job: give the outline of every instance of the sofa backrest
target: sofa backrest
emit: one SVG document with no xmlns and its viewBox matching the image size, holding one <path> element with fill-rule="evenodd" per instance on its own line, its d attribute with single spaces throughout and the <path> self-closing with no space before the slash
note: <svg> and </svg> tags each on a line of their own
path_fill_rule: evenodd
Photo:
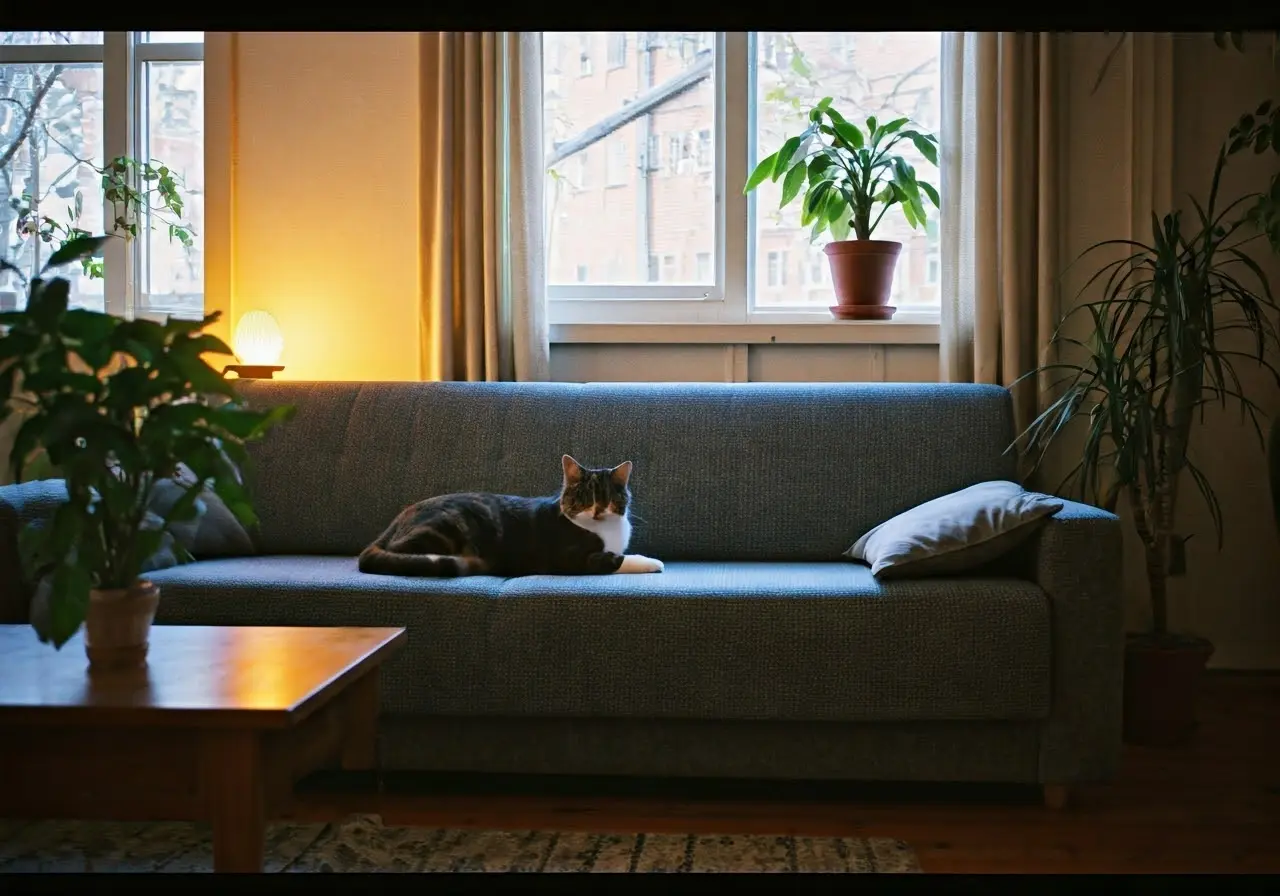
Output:
<svg viewBox="0 0 1280 896">
<path fill-rule="evenodd" d="M 522 495 L 554 494 L 560 488 L 562 453 L 598 467 L 633 461 L 633 550 L 666 559 L 834 560 L 866 530 L 906 508 L 980 481 L 1015 478 L 1011 401 L 1000 387 L 956 384 L 607 384 L 523 383 L 318 383 L 257 381 L 243 384 L 243 394 L 255 406 L 294 403 L 299 413 L 252 447 L 249 479 L 260 521 L 256 547 L 264 553 L 355 554 L 378 535 L 402 508 L 425 497 L 468 489 Z"/>
</svg>

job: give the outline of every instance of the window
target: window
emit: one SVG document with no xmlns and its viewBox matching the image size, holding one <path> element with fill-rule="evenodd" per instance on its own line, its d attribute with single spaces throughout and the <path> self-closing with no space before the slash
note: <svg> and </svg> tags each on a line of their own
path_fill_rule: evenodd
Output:
<svg viewBox="0 0 1280 896">
<path fill-rule="evenodd" d="M 708 128 L 699 131 L 696 155 L 697 166 L 699 171 L 710 171 L 713 167 L 713 148 L 712 131 Z"/>
<path fill-rule="evenodd" d="M 772 287 L 786 286 L 787 256 L 787 251 L 773 251 L 768 253 L 767 260 L 767 286 Z"/>
<path fill-rule="evenodd" d="M 852 54 L 853 43 L 850 38 L 854 36 L 848 32 L 828 32 L 828 50 L 833 62 L 838 64 L 849 62 Z"/>
<path fill-rule="evenodd" d="M 681 133 L 668 134 L 667 140 L 668 146 L 668 151 L 665 170 L 668 175 L 674 175 L 677 171 L 679 164 L 683 159 L 684 153 L 684 135 Z"/>
<path fill-rule="evenodd" d="M 759 36 L 759 65 L 764 68 L 779 69 L 786 69 L 788 62 L 786 51 L 786 42 L 783 35 L 771 32 L 762 32 Z"/>
<path fill-rule="evenodd" d="M 661 45 L 667 52 L 648 56 L 651 66 L 633 66 L 605 74 L 579 78 L 543 100 L 549 168 L 560 162 L 558 152 L 604 144 L 607 176 L 577 195 L 558 195 L 554 231 L 548 233 L 549 315 L 553 323 L 829 321 L 830 282 L 822 249 L 828 236 L 811 244 L 808 229 L 799 227 L 799 202 L 779 210 L 782 184 L 768 182 L 746 197 L 741 189 L 755 163 L 805 126 L 809 108 L 824 96 L 834 96 L 834 106 L 852 120 L 906 116 L 936 135 L 940 123 L 940 32 L 759 32 L 687 32 L 627 35 L 632 46 Z M 938 286 L 930 283 L 929 256 L 938 251 L 937 227 L 912 231 L 896 206 L 885 215 L 874 236 L 904 243 L 898 267 L 899 318 L 937 313 Z M 937 172 L 908 144 L 896 148 L 914 164 L 921 178 L 938 185 Z M 621 248 L 621 273 L 593 260 L 609 257 L 615 247 Z M 583 32 L 558 35 L 571 46 L 587 46 Z M 591 281 L 582 284 L 574 276 L 581 263 L 591 263 Z M 745 132 L 747 140 L 726 140 L 726 135 Z M 679 263 L 667 266 L 668 253 Z"/>
<path fill-rule="evenodd" d="M 627 186 L 628 181 L 628 169 L 629 165 L 627 152 L 628 148 L 625 141 L 616 140 L 609 144 L 606 159 L 606 186 L 611 187 Z"/>
<path fill-rule="evenodd" d="M 68 268 L 72 306 L 128 315 L 199 317 L 204 314 L 203 228 L 204 172 L 203 32 L 45 32 L 0 32 L 0 158 L 9 157 L 0 172 L 0 254 L 24 272 L 0 274 L 0 308 L 17 308 L 26 298 L 26 281 L 45 264 L 52 247 L 44 238 L 52 221 L 62 225 L 52 233 L 52 245 L 62 242 L 69 226 L 95 233 L 114 231 L 118 211 L 106 198 L 102 179 L 111 159 L 125 157 L 149 163 L 157 176 L 148 181 L 130 177 L 135 190 L 153 184 L 147 195 L 151 207 L 125 223 L 136 227 L 138 238 L 108 243 L 103 260 L 88 272 Z M 157 190 L 163 165 L 162 178 L 173 177 L 181 211 L 165 207 Z"/>
<path fill-rule="evenodd" d="M 591 52 L 591 46 L 593 34 L 590 32 L 581 32 L 579 38 L 579 65 L 578 69 L 580 77 L 587 77 L 592 75 L 593 71 Z"/>
<path fill-rule="evenodd" d="M 626 61 L 628 32 L 608 32 L 607 55 L 607 64 L 609 69 L 615 69 L 625 67 Z"/>
<path fill-rule="evenodd" d="M 674 255 L 668 254 L 663 256 L 662 263 L 662 280 L 665 282 L 671 282 L 675 281 L 677 276 L 676 259 Z"/>
<path fill-rule="evenodd" d="M 650 134 L 648 138 L 645 165 L 645 170 L 651 172 L 661 170 L 661 139 L 659 135 L 655 134 Z"/>
</svg>

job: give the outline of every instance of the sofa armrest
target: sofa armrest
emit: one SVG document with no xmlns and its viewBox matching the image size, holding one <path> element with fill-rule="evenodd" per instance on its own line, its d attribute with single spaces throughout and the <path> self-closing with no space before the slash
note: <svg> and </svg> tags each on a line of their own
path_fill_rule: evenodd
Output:
<svg viewBox="0 0 1280 896">
<path fill-rule="evenodd" d="M 31 522 L 51 519 L 57 507 L 68 500 L 65 483 L 61 478 L 0 486 L 0 623 L 23 623 L 28 621 L 31 592 L 31 584 L 24 581 L 19 550 L 19 534 Z"/>
<path fill-rule="evenodd" d="M 1112 513 L 1084 504 L 1069 502 L 1034 537 L 1030 559 L 1032 576 L 1048 595 L 1050 603 L 1052 648 L 1050 715 L 1042 727 L 1039 768 L 1042 782 L 1061 783 L 1107 779 L 1117 771 L 1121 753 L 1125 602 L 1122 575 L 1122 533 L 1120 519 Z"/>
</svg>

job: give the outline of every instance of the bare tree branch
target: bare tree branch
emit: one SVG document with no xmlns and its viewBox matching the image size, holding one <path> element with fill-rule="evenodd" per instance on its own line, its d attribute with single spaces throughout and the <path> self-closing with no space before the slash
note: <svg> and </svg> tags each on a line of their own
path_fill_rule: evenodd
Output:
<svg viewBox="0 0 1280 896">
<path fill-rule="evenodd" d="M 36 92 L 31 105 L 27 108 L 23 123 L 13 143 L 0 154 L 0 168 L 7 166 L 22 145 L 29 137 L 41 104 L 63 69 L 63 65 L 55 65 L 48 77 Z"/>
</svg>

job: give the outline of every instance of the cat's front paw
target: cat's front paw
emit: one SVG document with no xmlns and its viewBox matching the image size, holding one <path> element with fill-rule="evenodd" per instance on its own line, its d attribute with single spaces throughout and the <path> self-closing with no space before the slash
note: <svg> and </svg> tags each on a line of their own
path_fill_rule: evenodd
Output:
<svg viewBox="0 0 1280 896">
<path fill-rule="evenodd" d="M 597 574 L 610 574 L 619 570 L 625 558 L 617 554 L 606 551 L 590 555 L 587 559 L 586 566 L 588 573 Z"/>
<path fill-rule="evenodd" d="M 664 563 L 659 560 L 636 554 L 624 556 L 623 561 L 616 572 L 624 574 L 659 573 L 664 571 Z"/>
</svg>

